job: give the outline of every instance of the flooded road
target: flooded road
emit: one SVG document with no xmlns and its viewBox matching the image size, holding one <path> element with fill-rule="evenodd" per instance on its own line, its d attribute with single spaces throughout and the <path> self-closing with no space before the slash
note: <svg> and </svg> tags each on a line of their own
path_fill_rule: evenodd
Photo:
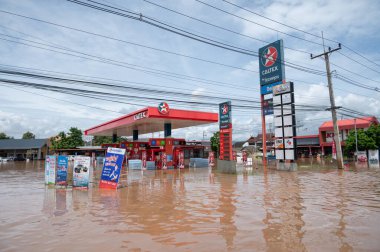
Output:
<svg viewBox="0 0 380 252">
<path fill-rule="evenodd" d="M 134 171 L 124 175 L 125 182 L 129 186 L 115 191 L 97 189 L 99 167 L 94 173 L 96 177 L 88 190 L 58 189 L 44 185 L 44 162 L 9 162 L 0 166 L 0 251 L 380 251 L 380 171 L 362 167 L 340 170 L 299 165 L 299 171 L 295 172 L 255 169 L 244 170 L 237 175 L 221 174 L 206 168 L 160 171 Z"/>
</svg>

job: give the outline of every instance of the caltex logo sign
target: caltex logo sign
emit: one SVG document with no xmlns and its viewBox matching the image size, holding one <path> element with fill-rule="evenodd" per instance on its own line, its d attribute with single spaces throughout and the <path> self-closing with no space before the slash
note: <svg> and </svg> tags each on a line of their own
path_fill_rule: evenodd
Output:
<svg viewBox="0 0 380 252">
<path fill-rule="evenodd" d="M 269 67 L 273 66 L 276 61 L 278 56 L 278 52 L 276 48 L 272 46 L 268 46 L 270 47 L 266 48 L 262 54 L 261 59 L 262 63 L 265 67 Z"/>
<path fill-rule="evenodd" d="M 168 114 L 169 112 L 169 105 L 165 102 L 163 102 L 159 104 L 158 109 L 159 113 L 164 114 Z"/>
<path fill-rule="evenodd" d="M 228 104 L 224 104 L 222 108 L 222 111 L 221 111 L 223 115 L 225 115 L 229 112 L 229 108 Z"/>
<path fill-rule="evenodd" d="M 285 79 L 285 75 L 283 63 L 284 60 L 283 55 L 283 47 L 282 40 L 277 40 L 279 41 L 274 42 L 259 49 L 260 63 L 259 62 L 260 78 L 260 82 L 261 86 L 268 85 L 274 83 L 282 83 Z"/>
</svg>

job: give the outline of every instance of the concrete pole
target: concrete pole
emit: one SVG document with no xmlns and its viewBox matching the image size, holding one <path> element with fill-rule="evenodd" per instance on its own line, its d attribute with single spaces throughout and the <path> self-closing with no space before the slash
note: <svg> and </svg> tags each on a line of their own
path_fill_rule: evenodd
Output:
<svg viewBox="0 0 380 252">
<path fill-rule="evenodd" d="M 339 169 L 343 169 L 343 160 L 341 144 L 339 136 L 339 130 L 337 120 L 336 110 L 334 94 L 332 83 L 331 76 L 330 66 L 328 53 L 324 54 L 325 59 L 327 75 L 329 92 L 330 96 L 330 100 L 332 117 L 334 130 L 334 138 L 336 143 L 337 157 L 337 164 Z"/>
</svg>

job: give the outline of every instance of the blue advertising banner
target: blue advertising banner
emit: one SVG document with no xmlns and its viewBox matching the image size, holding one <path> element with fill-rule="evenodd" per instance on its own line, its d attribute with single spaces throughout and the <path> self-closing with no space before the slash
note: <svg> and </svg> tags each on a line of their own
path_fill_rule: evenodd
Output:
<svg viewBox="0 0 380 252">
<path fill-rule="evenodd" d="M 99 185 L 100 188 L 105 188 L 116 189 L 118 184 L 119 179 L 125 154 L 126 149 L 108 147 L 106 156 L 102 171 L 101 178 Z"/>
<path fill-rule="evenodd" d="M 66 156 L 58 156 L 57 172 L 56 183 L 58 185 L 67 185 L 67 179 L 68 161 L 68 157 Z"/>
<path fill-rule="evenodd" d="M 219 121 L 220 129 L 223 129 L 230 128 L 231 122 L 232 124 L 231 109 L 231 103 L 229 100 L 228 102 L 220 103 L 219 106 Z"/>
<path fill-rule="evenodd" d="M 261 86 L 261 95 L 272 94 L 273 92 L 273 87 L 277 85 L 283 83 L 281 82 L 277 82 L 275 83 L 274 83 L 266 85 Z"/>
<path fill-rule="evenodd" d="M 276 82 L 282 82 L 285 78 L 285 74 L 283 62 L 284 62 L 283 41 L 279 40 L 259 49 L 259 59 L 260 81 L 260 85 L 267 85 Z"/>
<path fill-rule="evenodd" d="M 264 100 L 263 107 L 264 115 L 272 115 L 274 113 L 273 106 L 273 99 L 267 99 L 269 100 Z"/>
</svg>

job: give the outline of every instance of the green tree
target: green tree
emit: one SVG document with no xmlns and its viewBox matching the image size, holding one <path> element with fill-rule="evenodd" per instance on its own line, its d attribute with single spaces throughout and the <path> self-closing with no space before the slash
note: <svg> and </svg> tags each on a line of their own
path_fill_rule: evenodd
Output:
<svg viewBox="0 0 380 252">
<path fill-rule="evenodd" d="M 22 139 L 35 139 L 35 135 L 31 132 L 28 131 L 24 133 L 22 137 Z"/>
<path fill-rule="evenodd" d="M 83 142 L 82 136 L 83 134 L 81 130 L 75 127 L 71 127 L 68 133 L 63 132 L 63 131 L 58 134 L 57 136 L 50 138 L 52 149 L 68 149 L 73 148 L 84 145 L 84 140 Z"/>
<path fill-rule="evenodd" d="M 371 125 L 366 132 L 367 135 L 374 140 L 377 147 L 379 148 L 380 146 L 380 126 L 378 125 Z"/>
<path fill-rule="evenodd" d="M 219 156 L 219 153 L 218 153 L 220 141 L 219 136 L 219 130 L 217 133 L 216 131 L 210 139 L 211 147 L 212 151 L 216 152 L 217 154 L 215 155 Z"/>
<path fill-rule="evenodd" d="M 357 140 L 358 150 L 361 151 L 372 149 L 376 149 L 379 147 L 376 143 L 376 139 L 378 138 L 378 134 L 380 134 L 380 132 L 375 128 L 374 128 L 369 131 L 368 130 L 366 131 L 362 129 L 357 130 Z M 351 131 L 348 136 L 346 142 L 346 152 L 352 152 L 356 151 L 356 140 L 355 131 Z"/>
<path fill-rule="evenodd" d="M 0 133 L 0 137 L 1 141 L 3 139 L 12 139 L 12 137 L 7 136 L 5 133 L 1 132 Z"/>
<path fill-rule="evenodd" d="M 110 136 L 94 136 L 92 144 L 96 146 L 103 144 L 110 143 L 112 143 L 112 137 Z M 127 139 L 123 137 L 117 137 L 116 143 L 121 143 L 119 142 L 127 141 Z"/>
</svg>

